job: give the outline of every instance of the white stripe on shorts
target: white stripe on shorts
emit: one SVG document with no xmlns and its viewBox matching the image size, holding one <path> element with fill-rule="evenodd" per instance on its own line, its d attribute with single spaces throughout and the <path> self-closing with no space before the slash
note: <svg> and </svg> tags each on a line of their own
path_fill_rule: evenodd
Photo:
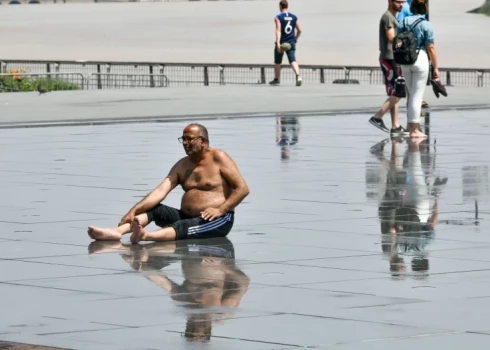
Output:
<svg viewBox="0 0 490 350">
<path fill-rule="evenodd" d="M 204 224 L 191 227 L 188 230 L 188 234 L 196 234 L 209 231 L 217 228 L 224 225 L 228 222 L 231 221 L 231 215 L 232 214 L 228 213 L 222 217 L 210 222 Z"/>
</svg>

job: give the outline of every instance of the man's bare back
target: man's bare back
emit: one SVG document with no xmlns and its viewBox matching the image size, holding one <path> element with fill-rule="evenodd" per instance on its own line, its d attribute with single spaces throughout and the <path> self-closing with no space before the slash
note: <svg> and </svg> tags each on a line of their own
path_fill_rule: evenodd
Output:
<svg viewBox="0 0 490 350">
<path fill-rule="evenodd" d="M 236 164 L 227 153 L 221 150 L 209 147 L 209 136 L 206 128 L 199 124 L 190 124 L 184 129 L 183 136 L 179 138 L 187 155 L 176 163 L 162 183 L 138 203 L 129 210 L 116 228 L 101 228 L 89 226 L 88 233 L 91 238 L 98 240 L 120 240 L 122 235 L 132 232 L 131 240 L 134 244 L 143 241 L 166 241 L 194 237 L 198 238 L 213 237 L 223 237 L 227 235 L 233 226 L 235 209 L 249 193 L 248 187 L 240 173 Z M 182 198 L 180 210 L 161 204 L 170 192 L 179 184 L 185 192 Z M 162 229 L 148 233 L 144 228 L 151 222 L 155 222 Z"/>
</svg>

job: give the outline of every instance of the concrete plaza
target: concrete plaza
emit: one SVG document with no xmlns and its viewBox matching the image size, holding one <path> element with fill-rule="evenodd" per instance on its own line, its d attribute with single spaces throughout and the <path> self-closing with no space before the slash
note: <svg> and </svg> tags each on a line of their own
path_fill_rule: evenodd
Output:
<svg viewBox="0 0 490 350">
<path fill-rule="evenodd" d="M 251 1 L 194 1 L 131 3 L 69 4 L 31 6 L 1 6 L 0 18 L 0 59 L 21 59 L 130 61 L 238 63 L 272 63 L 273 57 L 274 29 L 273 18 L 277 11 L 278 0 Z M 304 32 L 298 44 L 297 57 L 300 64 L 344 65 L 378 66 L 378 21 L 388 5 L 386 0 L 355 0 L 347 1 L 325 0 L 291 0 L 291 11 L 299 16 Z M 474 68 L 490 68 L 488 57 L 490 46 L 488 35 L 490 31 L 490 17 L 470 14 L 466 12 L 481 5 L 484 0 L 430 0 L 431 12 L 430 19 L 434 26 L 436 42 L 441 67 Z"/>
<path fill-rule="evenodd" d="M 240 86 L 35 93 L 0 93 L 0 294 L 0 348 L 23 343 L 70 349 L 313 349 L 488 349 L 490 342 L 490 312 L 486 302 L 490 299 L 489 172 L 489 89 L 448 87 L 449 97 L 437 99 L 428 87 L 425 97 L 431 107 L 421 125 L 430 138 L 420 144 L 391 138 L 366 122 L 385 99 L 382 86 Z M 248 62 L 266 63 L 270 58 L 271 18 L 277 1 L 117 4 L 1 7 L 0 36 L 0 58 Z M 129 245 L 127 236 L 121 242 L 93 242 L 86 234 L 87 225 L 114 226 L 128 209 L 155 187 L 184 153 L 177 140 L 186 124 L 197 121 L 208 126 L 212 146 L 224 149 L 234 158 L 250 187 L 251 194 L 237 209 L 235 225 L 227 239 L 193 240 L 174 243 Z M 383 1 L 370 8 L 365 1 L 345 2 L 302 0 L 293 6 L 308 19 L 301 53 L 305 63 L 376 65 L 376 28 Z M 443 66 L 488 67 L 488 18 L 463 13 L 482 1 L 432 0 Z M 165 202 L 178 207 L 182 191 L 178 187 Z M 171 33 L 162 46 L 162 33 Z M 401 121 L 405 123 L 405 110 L 402 106 Z M 329 35 L 336 28 L 341 34 Z"/>
<path fill-rule="evenodd" d="M 268 113 L 262 117 L 231 119 L 225 117 L 201 121 L 209 128 L 212 146 L 225 149 L 235 160 L 251 188 L 251 194 L 237 210 L 236 225 L 226 240 L 193 241 L 168 244 L 128 245 L 125 237 L 122 243 L 93 243 L 86 234 L 87 225 L 114 226 L 129 207 L 157 185 L 183 153 L 177 139 L 186 123 L 201 119 L 197 112 L 183 106 L 179 117 L 165 123 L 117 123 L 117 118 L 105 121 L 113 124 L 25 128 L 4 119 L 0 135 L 0 208 L 0 285 L 1 297 L 0 340 L 76 349 L 206 348 L 221 349 L 291 349 L 302 347 L 325 349 L 369 349 L 458 348 L 487 349 L 490 343 L 489 310 L 486 306 L 490 295 L 490 237 L 488 232 L 489 198 L 488 110 L 475 108 L 484 101 L 483 88 L 481 97 L 454 93 L 454 100 L 437 100 L 426 94 L 433 108 L 423 130 L 430 131 L 429 143 L 420 145 L 392 142 L 366 122 L 370 114 L 357 110 L 343 115 L 340 109 L 359 108 L 339 92 L 328 100 L 337 110 L 313 113 L 321 104 L 311 106 L 312 113 Z M 421 175 L 424 180 L 417 197 L 436 217 L 435 231 L 386 234 L 381 208 L 394 188 L 389 179 L 393 162 L 409 187 Z M 36 124 L 33 115 L 44 116 L 40 104 L 49 100 L 54 116 L 76 117 L 78 107 L 89 111 L 89 92 L 76 92 L 86 101 L 75 103 L 72 93 L 56 92 L 43 96 L 32 94 L 1 94 L 2 111 L 9 102 L 8 115 L 15 116 L 27 126 Z M 104 98 L 110 115 L 125 108 L 136 112 L 139 100 L 115 103 L 127 90 L 99 96 L 99 104 Z M 252 89 L 239 88 L 235 94 L 257 102 L 255 112 L 268 112 Z M 382 93 L 357 92 L 359 101 L 372 100 L 371 108 L 382 102 Z M 214 114 L 222 107 L 196 99 L 202 114 Z M 245 111 L 237 98 L 223 99 L 236 112 Z M 179 206 L 180 188 L 168 197 L 167 205 Z M 162 115 L 158 105 L 149 101 L 144 113 Z"/>
</svg>

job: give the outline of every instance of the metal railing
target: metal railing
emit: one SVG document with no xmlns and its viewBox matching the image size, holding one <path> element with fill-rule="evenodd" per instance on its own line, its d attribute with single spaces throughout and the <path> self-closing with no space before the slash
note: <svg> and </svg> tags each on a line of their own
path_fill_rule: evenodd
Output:
<svg viewBox="0 0 490 350">
<path fill-rule="evenodd" d="M 168 78 L 162 74 L 128 74 L 106 73 L 90 73 L 87 79 L 86 89 L 112 89 L 135 88 L 145 88 L 168 87 Z"/>
<path fill-rule="evenodd" d="M 85 77 L 80 73 L 35 73 L 14 72 L 10 73 L 0 73 L 0 92 L 4 91 L 9 92 L 22 92 L 43 90 L 48 91 L 79 90 L 84 89 L 85 83 Z"/>
<path fill-rule="evenodd" d="M 207 86 L 245 84 L 267 84 L 274 77 L 274 66 L 257 64 L 177 63 L 145 62 L 112 62 L 90 61 L 41 61 L 19 60 L 0 60 L 0 73 L 6 73 L 10 70 L 14 69 L 27 73 L 77 73 L 82 74 L 87 82 L 87 88 L 114 88 L 113 82 L 107 85 L 99 84 L 99 81 L 121 81 L 117 88 L 138 87 L 136 79 L 134 84 L 124 82 L 122 75 L 131 75 L 147 83 L 141 83 L 139 87 Z M 312 85 L 317 84 L 337 84 L 348 83 L 377 85 L 385 83 L 380 67 L 352 66 L 301 65 L 301 72 L 304 84 Z M 470 87 L 490 87 L 490 69 L 441 68 L 441 82 L 447 86 Z M 294 84 L 295 76 L 289 66 L 285 65 L 280 79 L 282 84 Z M 92 84 L 93 76 L 97 76 L 97 82 Z"/>
</svg>

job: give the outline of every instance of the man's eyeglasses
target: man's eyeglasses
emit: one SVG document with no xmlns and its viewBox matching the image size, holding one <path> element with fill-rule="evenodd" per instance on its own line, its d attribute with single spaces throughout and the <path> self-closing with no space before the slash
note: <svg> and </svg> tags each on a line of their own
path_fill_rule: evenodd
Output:
<svg viewBox="0 0 490 350">
<path fill-rule="evenodd" d="M 179 137 L 178 139 L 179 143 L 187 142 L 188 143 L 192 142 L 197 139 L 201 137 L 199 136 L 197 137 Z"/>
</svg>

